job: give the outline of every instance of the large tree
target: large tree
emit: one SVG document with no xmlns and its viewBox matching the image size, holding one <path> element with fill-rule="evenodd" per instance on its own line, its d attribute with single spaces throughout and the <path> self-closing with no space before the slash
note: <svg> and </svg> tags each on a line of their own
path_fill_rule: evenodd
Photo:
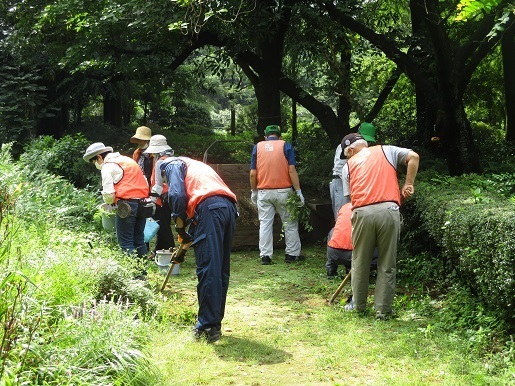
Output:
<svg viewBox="0 0 515 386">
<path fill-rule="evenodd" d="M 488 35 L 496 23 L 496 13 L 462 24 L 456 24 L 451 16 L 456 4 L 434 0 L 410 0 L 410 7 L 414 33 L 425 57 L 425 61 L 420 62 L 419 52 L 414 50 L 403 52 L 394 39 L 390 39 L 386 34 L 380 34 L 339 7 L 340 2 L 328 1 L 320 1 L 332 19 L 340 25 L 357 33 L 383 51 L 412 81 L 416 85 L 419 111 L 425 115 L 418 120 L 423 127 L 418 131 L 426 136 L 420 139 L 425 143 L 429 142 L 432 130 L 427 129 L 434 126 L 434 133 L 440 138 L 447 160 L 449 171 L 453 176 L 469 172 L 479 172 L 481 169 L 472 135 L 470 123 L 465 112 L 463 97 L 473 73 L 481 61 L 492 49 L 500 39 L 500 35 Z M 507 26 L 513 25 L 513 14 L 504 21 Z M 508 2 L 501 2 L 498 7 L 502 11 Z"/>
</svg>

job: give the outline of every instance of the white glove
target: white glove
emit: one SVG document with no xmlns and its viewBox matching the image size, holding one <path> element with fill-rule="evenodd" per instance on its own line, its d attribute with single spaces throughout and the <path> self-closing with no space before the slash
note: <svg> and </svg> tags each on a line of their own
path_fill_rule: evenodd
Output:
<svg viewBox="0 0 515 386">
<path fill-rule="evenodd" d="M 301 202 L 301 206 L 304 206 L 305 204 L 305 200 L 303 195 L 300 189 L 298 190 L 296 190 L 296 194 L 297 194 Z"/>
<path fill-rule="evenodd" d="M 257 206 L 258 191 L 256 190 L 252 190 L 251 193 L 251 200 L 254 205 Z"/>
</svg>

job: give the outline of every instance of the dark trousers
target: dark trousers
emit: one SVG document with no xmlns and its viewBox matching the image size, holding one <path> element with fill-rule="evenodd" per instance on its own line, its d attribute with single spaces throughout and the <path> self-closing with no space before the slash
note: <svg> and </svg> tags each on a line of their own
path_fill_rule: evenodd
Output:
<svg viewBox="0 0 515 386">
<path fill-rule="evenodd" d="M 155 249 L 154 251 L 159 250 L 168 249 L 175 246 L 174 237 L 171 227 L 171 209 L 169 205 L 168 200 L 163 200 L 163 206 L 156 205 L 156 210 L 154 216 L 154 220 L 158 221 L 160 226 L 157 235 Z"/>
<path fill-rule="evenodd" d="M 213 327 L 220 329 L 224 315 L 230 275 L 230 256 L 237 212 L 236 205 L 229 199 L 223 196 L 214 196 L 206 199 L 197 206 L 195 217 L 195 225 L 190 226 L 189 230 L 194 238 L 194 250 L 197 266 L 196 271 L 198 280 L 197 293 L 199 305 L 198 318 L 196 328 L 203 330 Z"/>
<path fill-rule="evenodd" d="M 115 222 L 118 243 L 125 252 L 129 254 L 137 253 L 138 257 L 144 256 L 147 252 L 147 247 L 144 241 L 144 231 L 146 219 L 142 217 L 137 217 L 138 203 L 133 201 L 119 200 L 124 201 L 131 207 L 131 214 L 125 218 L 122 218 L 117 215 Z"/>
</svg>

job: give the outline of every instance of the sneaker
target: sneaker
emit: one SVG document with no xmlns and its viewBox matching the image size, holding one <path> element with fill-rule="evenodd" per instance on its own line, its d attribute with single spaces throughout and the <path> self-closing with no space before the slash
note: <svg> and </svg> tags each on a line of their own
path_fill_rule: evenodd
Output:
<svg viewBox="0 0 515 386">
<path fill-rule="evenodd" d="M 217 341 L 221 338 L 222 335 L 221 330 L 215 327 L 211 327 L 203 330 L 196 328 L 194 330 L 194 339 L 198 341 L 203 340 L 207 341 L 209 343 L 213 343 Z"/>
<path fill-rule="evenodd" d="M 271 265 L 272 263 L 272 261 L 270 257 L 268 256 L 261 256 L 261 264 L 264 265 Z"/>
<path fill-rule="evenodd" d="M 376 314 L 376 319 L 381 320 L 387 320 L 396 316 L 395 310 L 393 308 L 390 312 L 384 313 L 380 311 L 377 311 Z"/>
<path fill-rule="evenodd" d="M 346 312 L 347 311 L 353 311 L 355 310 L 355 306 L 352 298 L 350 301 L 350 302 L 347 303 L 344 308 Z"/>
<path fill-rule="evenodd" d="M 297 256 L 293 256 L 293 255 L 286 254 L 285 257 L 285 262 L 288 263 L 292 263 L 298 261 L 303 261 L 305 260 L 305 256 L 301 255 Z"/>
</svg>

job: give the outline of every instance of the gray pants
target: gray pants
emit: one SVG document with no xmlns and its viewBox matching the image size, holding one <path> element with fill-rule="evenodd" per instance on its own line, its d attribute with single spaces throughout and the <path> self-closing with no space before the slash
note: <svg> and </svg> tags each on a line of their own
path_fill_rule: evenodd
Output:
<svg viewBox="0 0 515 386">
<path fill-rule="evenodd" d="M 354 249 L 352 257 L 351 282 L 355 307 L 356 311 L 365 311 L 369 285 L 370 269 L 374 247 L 378 248 L 377 276 L 374 297 L 375 310 L 385 314 L 391 312 L 395 292 L 396 280 L 396 258 L 400 227 L 400 219 L 399 206 L 391 202 L 386 202 L 353 209 L 351 220 L 353 226 L 352 239 Z"/>
<path fill-rule="evenodd" d="M 344 199 L 343 188 L 343 184 L 341 178 L 334 178 L 329 184 L 330 195 L 331 199 L 334 218 L 336 220 L 339 209 L 347 202 Z"/>
<path fill-rule="evenodd" d="M 294 256 L 299 256 L 301 251 L 301 243 L 298 231 L 298 221 L 291 221 L 289 212 L 285 209 L 288 196 L 292 191 L 291 187 L 286 189 L 273 189 L 259 190 L 257 202 L 258 214 L 260 224 L 259 233 L 259 244 L 260 256 L 268 256 L 272 259 L 273 251 L 273 224 L 276 211 L 281 219 L 284 229 L 285 245 L 285 253 Z"/>
</svg>

